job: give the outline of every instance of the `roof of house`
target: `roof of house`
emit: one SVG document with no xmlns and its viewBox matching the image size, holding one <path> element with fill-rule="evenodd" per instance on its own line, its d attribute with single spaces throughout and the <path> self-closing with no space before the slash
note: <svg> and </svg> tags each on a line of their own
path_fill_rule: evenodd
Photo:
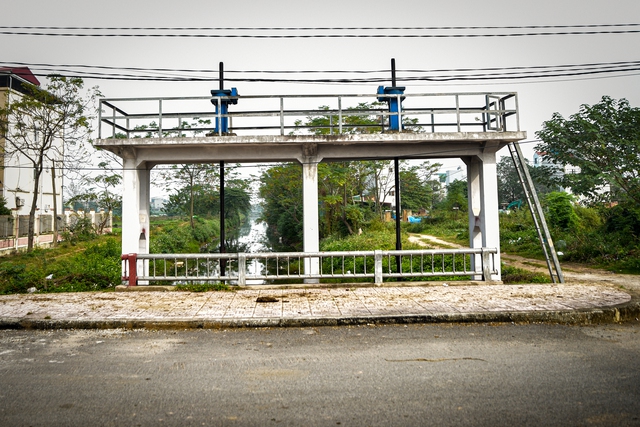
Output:
<svg viewBox="0 0 640 427">
<path fill-rule="evenodd" d="M 25 80 L 28 82 L 40 87 L 40 82 L 28 67 L 0 67 L 0 74 L 12 74 Z"/>
</svg>

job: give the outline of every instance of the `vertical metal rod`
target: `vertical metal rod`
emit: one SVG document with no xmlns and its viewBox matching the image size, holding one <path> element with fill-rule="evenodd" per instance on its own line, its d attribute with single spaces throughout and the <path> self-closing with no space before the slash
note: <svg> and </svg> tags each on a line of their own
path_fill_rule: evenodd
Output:
<svg viewBox="0 0 640 427">
<path fill-rule="evenodd" d="M 342 134 L 342 120 L 343 122 L 342 113 L 342 103 L 341 101 L 342 99 L 339 95 L 338 100 L 339 119 L 339 134 Z"/>
<path fill-rule="evenodd" d="M 400 190 L 399 167 L 399 157 L 394 158 L 395 190 L 396 217 L 396 250 L 402 250 L 401 233 L 400 224 L 401 206 Z M 401 274 L 401 257 L 396 255 L 396 260 L 397 272 Z"/>
<path fill-rule="evenodd" d="M 459 101 L 459 95 L 457 94 L 455 95 L 456 107 L 456 116 L 457 128 L 457 132 L 460 132 L 461 130 L 460 108 Z"/>
<path fill-rule="evenodd" d="M 98 118 L 98 139 L 102 139 L 102 114 L 103 104 L 102 100 L 99 101 Z"/>
<path fill-rule="evenodd" d="M 284 98 L 282 97 L 280 97 L 280 124 L 281 130 L 280 132 L 283 137 L 284 135 Z"/>
<path fill-rule="evenodd" d="M 398 129 L 401 133 L 403 129 L 402 120 L 402 97 L 399 93 L 397 96 L 398 113 L 397 111 L 398 119 Z"/>
<path fill-rule="evenodd" d="M 520 131 L 520 119 L 519 110 L 518 99 L 517 94 L 514 96 L 515 102 L 516 119 L 517 131 Z"/>
<path fill-rule="evenodd" d="M 221 90 L 221 92 L 224 88 L 224 64 L 223 62 L 219 62 L 219 90 Z"/>
<path fill-rule="evenodd" d="M 218 102 L 217 107 L 217 122 L 218 135 L 222 136 L 222 99 L 219 95 L 216 102 Z"/>
<path fill-rule="evenodd" d="M 161 138 L 162 138 L 162 99 L 159 99 L 159 111 L 158 130 L 158 137 Z"/>
<path fill-rule="evenodd" d="M 224 189 L 225 185 L 224 161 L 220 161 L 220 253 L 226 253 L 225 237 L 225 193 Z M 226 268 L 226 260 L 221 259 L 221 276 L 224 277 Z"/>
<path fill-rule="evenodd" d="M 396 73 L 395 62 L 395 58 L 392 58 L 391 61 L 391 71 L 392 83 L 392 87 L 396 87 Z"/>
</svg>

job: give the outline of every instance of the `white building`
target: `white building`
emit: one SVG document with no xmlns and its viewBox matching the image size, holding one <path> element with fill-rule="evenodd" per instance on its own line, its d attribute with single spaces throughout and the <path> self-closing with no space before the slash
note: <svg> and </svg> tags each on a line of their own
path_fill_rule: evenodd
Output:
<svg viewBox="0 0 640 427">
<path fill-rule="evenodd" d="M 563 166 L 549 161 L 544 158 L 544 153 L 539 152 L 535 152 L 533 158 L 533 167 L 540 167 L 542 166 L 551 168 L 552 172 L 554 178 L 559 179 L 568 174 L 576 174 L 580 173 L 580 168 L 576 166 L 571 165 L 567 165 Z M 571 188 L 561 188 L 562 191 L 569 193 L 571 193 Z"/>
</svg>

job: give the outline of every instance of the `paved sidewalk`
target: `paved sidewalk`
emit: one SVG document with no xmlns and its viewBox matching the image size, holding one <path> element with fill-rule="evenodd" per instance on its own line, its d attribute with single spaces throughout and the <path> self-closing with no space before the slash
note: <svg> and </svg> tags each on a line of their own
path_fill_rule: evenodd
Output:
<svg viewBox="0 0 640 427">
<path fill-rule="evenodd" d="M 529 322 L 594 323 L 630 320 L 640 316 L 640 304 L 628 293 L 610 286 L 574 284 L 550 285 L 480 285 L 450 286 L 440 284 L 427 286 L 399 286 L 340 288 L 243 289 L 238 291 L 197 293 L 181 292 L 125 292 L 38 294 L 0 296 L 0 328 L 201 328 L 271 326 L 306 326 L 377 323 L 448 322 Z"/>
</svg>

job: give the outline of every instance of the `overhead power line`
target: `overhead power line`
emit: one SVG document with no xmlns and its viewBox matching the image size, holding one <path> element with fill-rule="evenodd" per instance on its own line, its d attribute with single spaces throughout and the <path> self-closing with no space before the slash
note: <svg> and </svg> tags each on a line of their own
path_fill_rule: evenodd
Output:
<svg viewBox="0 0 640 427">
<path fill-rule="evenodd" d="M 529 80 L 549 79 L 591 76 L 626 75 L 640 71 L 640 61 L 620 61 L 595 63 L 501 67 L 440 69 L 432 70 L 409 69 L 396 71 L 403 82 L 450 82 Z M 99 65 L 64 65 L 16 62 L 0 62 L 1 67 L 29 67 L 36 76 L 45 77 L 52 74 L 89 79 L 107 80 L 185 82 L 212 81 L 218 78 L 218 71 L 197 69 L 149 68 L 105 66 Z M 333 84 L 368 84 L 388 82 L 388 70 L 226 70 L 226 81 L 233 82 L 300 83 Z M 291 75 L 309 75 L 310 77 L 292 78 Z M 265 75 L 277 75 L 273 77 L 261 77 Z M 350 77 L 336 77 L 345 74 Z M 369 75 L 366 77 L 355 77 L 360 75 Z"/>
<path fill-rule="evenodd" d="M 603 66 L 632 66 L 640 64 L 640 61 L 633 61 L 602 62 L 578 64 L 541 65 L 525 66 L 499 67 L 469 68 L 435 69 L 405 69 L 407 70 L 398 69 L 397 73 L 430 73 L 439 72 L 443 73 L 454 72 L 479 72 L 494 71 L 517 70 L 526 70 L 560 68 L 579 68 Z M 213 68 L 205 69 L 156 68 L 131 67 L 77 64 L 67 64 L 63 65 L 59 64 L 15 62 L 7 62 L 0 61 L 0 65 L 8 67 L 15 66 L 23 66 L 33 68 L 51 68 L 55 70 L 59 70 L 65 68 L 73 69 L 78 68 L 82 69 L 86 68 L 104 70 L 155 72 L 198 73 L 211 73 L 217 77 L 218 70 Z M 371 70 L 262 70 L 225 70 L 225 74 L 360 74 L 389 73 L 389 69 Z"/>
<path fill-rule="evenodd" d="M 153 31 L 157 30 L 166 31 L 168 30 L 173 31 L 293 31 L 340 30 L 466 30 L 489 29 L 556 29 L 579 28 L 601 28 L 624 27 L 640 27 L 640 23 L 615 23 L 613 24 L 587 24 L 565 25 L 535 25 L 513 26 L 401 26 L 353 27 L 91 27 L 69 26 L 0 26 L 0 29 L 16 29 L 55 30 L 102 30 L 117 31 L 122 30 Z"/>
<path fill-rule="evenodd" d="M 243 38 L 266 39 L 325 38 L 469 38 L 502 37 L 546 36 L 617 34 L 629 34 L 640 33 L 640 23 L 614 23 L 608 24 L 543 25 L 507 26 L 463 26 L 383 27 L 102 27 L 48 26 L 0 26 L 0 35 L 62 37 L 75 37 L 180 38 Z M 467 31 L 464 33 L 450 33 L 453 31 Z"/>
<path fill-rule="evenodd" d="M 71 37 L 114 38 L 118 37 L 127 38 L 194 38 L 247 39 L 348 39 L 371 38 L 409 39 L 432 38 L 436 39 L 445 38 L 497 38 L 543 36 L 564 36 L 618 34 L 639 34 L 640 30 L 599 30 L 595 31 L 574 31 L 552 32 L 540 32 L 477 34 L 363 34 L 273 34 L 266 35 L 254 34 L 138 34 L 134 33 L 128 34 L 90 33 L 63 33 L 0 31 L 0 35 L 27 36 L 63 37 Z"/>
</svg>

